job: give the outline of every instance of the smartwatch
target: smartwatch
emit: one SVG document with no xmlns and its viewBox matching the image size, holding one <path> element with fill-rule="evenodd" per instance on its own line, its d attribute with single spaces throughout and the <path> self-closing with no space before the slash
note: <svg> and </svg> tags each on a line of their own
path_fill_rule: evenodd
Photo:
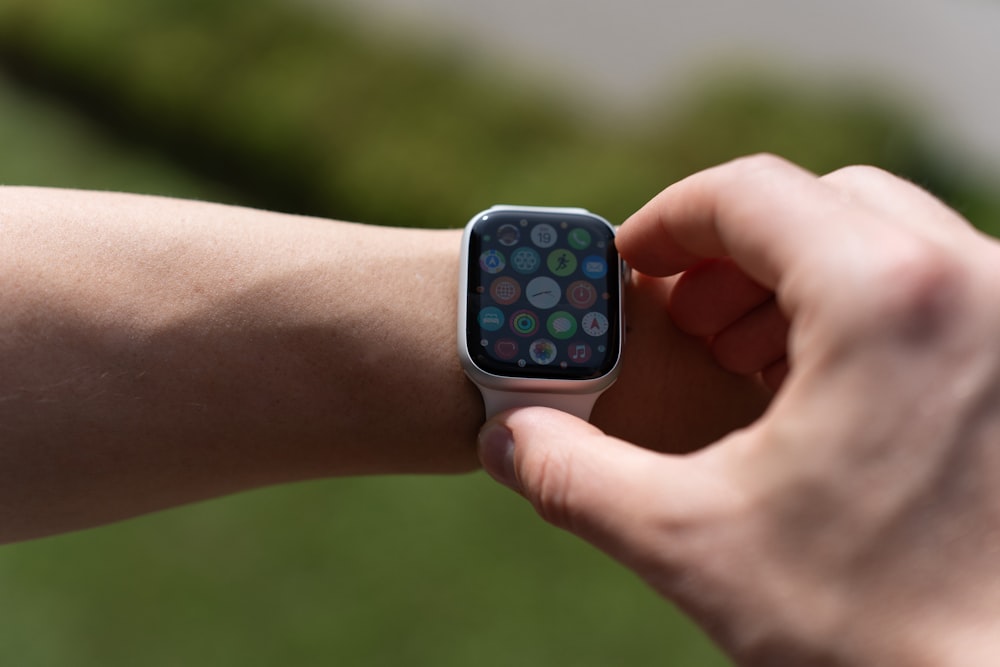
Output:
<svg viewBox="0 0 1000 667">
<path fill-rule="evenodd" d="M 494 206 L 475 215 L 465 227 L 461 252 L 458 315 L 458 353 L 465 372 L 482 392 L 487 418 L 509 408 L 533 405 L 553 407 L 588 420 L 597 397 L 617 379 L 624 338 L 623 307 L 624 266 L 614 244 L 614 229 L 606 220 L 582 208 Z"/>
</svg>

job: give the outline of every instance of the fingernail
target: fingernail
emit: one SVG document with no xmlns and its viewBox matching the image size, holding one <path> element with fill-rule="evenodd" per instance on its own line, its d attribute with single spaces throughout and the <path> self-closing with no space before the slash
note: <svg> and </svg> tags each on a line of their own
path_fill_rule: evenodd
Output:
<svg viewBox="0 0 1000 667">
<path fill-rule="evenodd" d="M 502 424 L 496 423 L 489 423 L 482 428 L 479 434 L 479 456 L 484 469 L 497 481 L 517 491 L 519 487 L 514 468 L 514 445 L 512 432 Z"/>
</svg>

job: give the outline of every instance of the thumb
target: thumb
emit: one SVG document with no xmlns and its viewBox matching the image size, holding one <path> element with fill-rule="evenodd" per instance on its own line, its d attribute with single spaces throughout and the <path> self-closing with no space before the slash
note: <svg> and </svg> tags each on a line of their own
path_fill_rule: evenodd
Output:
<svg viewBox="0 0 1000 667">
<path fill-rule="evenodd" d="M 719 497 L 720 478 L 711 468 L 699 461 L 699 455 L 673 456 L 656 453 L 609 436 L 585 421 L 553 409 L 534 407 L 505 412 L 485 424 L 479 435 L 479 456 L 489 475 L 527 497 L 544 520 L 580 536 L 643 575 L 658 580 L 658 587 L 664 593 L 663 568 L 678 564 L 683 538 Z"/>
</svg>

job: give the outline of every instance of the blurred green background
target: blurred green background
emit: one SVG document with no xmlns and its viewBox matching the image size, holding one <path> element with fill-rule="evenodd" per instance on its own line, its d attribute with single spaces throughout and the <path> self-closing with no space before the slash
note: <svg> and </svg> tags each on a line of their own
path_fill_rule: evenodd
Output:
<svg viewBox="0 0 1000 667">
<path fill-rule="evenodd" d="M 761 150 L 777 152 L 820 172 L 851 163 L 875 163 L 926 186 L 992 233 L 1000 207 L 990 189 L 951 172 L 955 158 L 930 150 L 924 128 L 876 90 L 861 86 L 809 86 L 759 70 L 721 67 L 700 77 L 700 84 L 636 117 L 581 112 L 564 86 L 416 36 L 380 36 L 341 13 L 318 14 L 279 0 L 1 0 L 0 5 L 0 183 L 112 189 L 214 200 L 379 224 L 454 227 L 485 206 L 497 202 L 586 206 L 617 222 L 674 179 L 734 156 Z M 94 530 L 0 549 L 0 665 L 525 665 L 727 665 L 696 628 L 609 559 L 541 523 L 523 503 L 479 474 L 457 477 L 332 480 L 257 491 Z"/>
</svg>

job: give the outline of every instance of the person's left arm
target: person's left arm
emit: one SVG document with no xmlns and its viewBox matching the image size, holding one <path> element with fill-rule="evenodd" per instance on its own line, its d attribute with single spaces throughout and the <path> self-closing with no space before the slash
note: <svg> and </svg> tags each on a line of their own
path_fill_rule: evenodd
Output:
<svg viewBox="0 0 1000 667">
<path fill-rule="evenodd" d="M 0 543 L 91 526 L 187 502 L 269 484 L 334 475 L 468 471 L 476 467 L 475 434 L 484 417 L 480 397 L 459 366 L 456 350 L 457 283 L 460 230 L 398 229 L 330 221 L 199 202 L 132 195 L 25 188 L 0 189 Z M 674 330 L 662 310 L 666 292 L 660 282 L 632 284 L 628 296 L 630 328 L 622 379 L 597 404 L 593 419 L 607 431 L 652 447 L 675 450 L 693 448 L 754 417 L 764 400 L 755 385 L 717 370 L 700 344 Z"/>
</svg>

